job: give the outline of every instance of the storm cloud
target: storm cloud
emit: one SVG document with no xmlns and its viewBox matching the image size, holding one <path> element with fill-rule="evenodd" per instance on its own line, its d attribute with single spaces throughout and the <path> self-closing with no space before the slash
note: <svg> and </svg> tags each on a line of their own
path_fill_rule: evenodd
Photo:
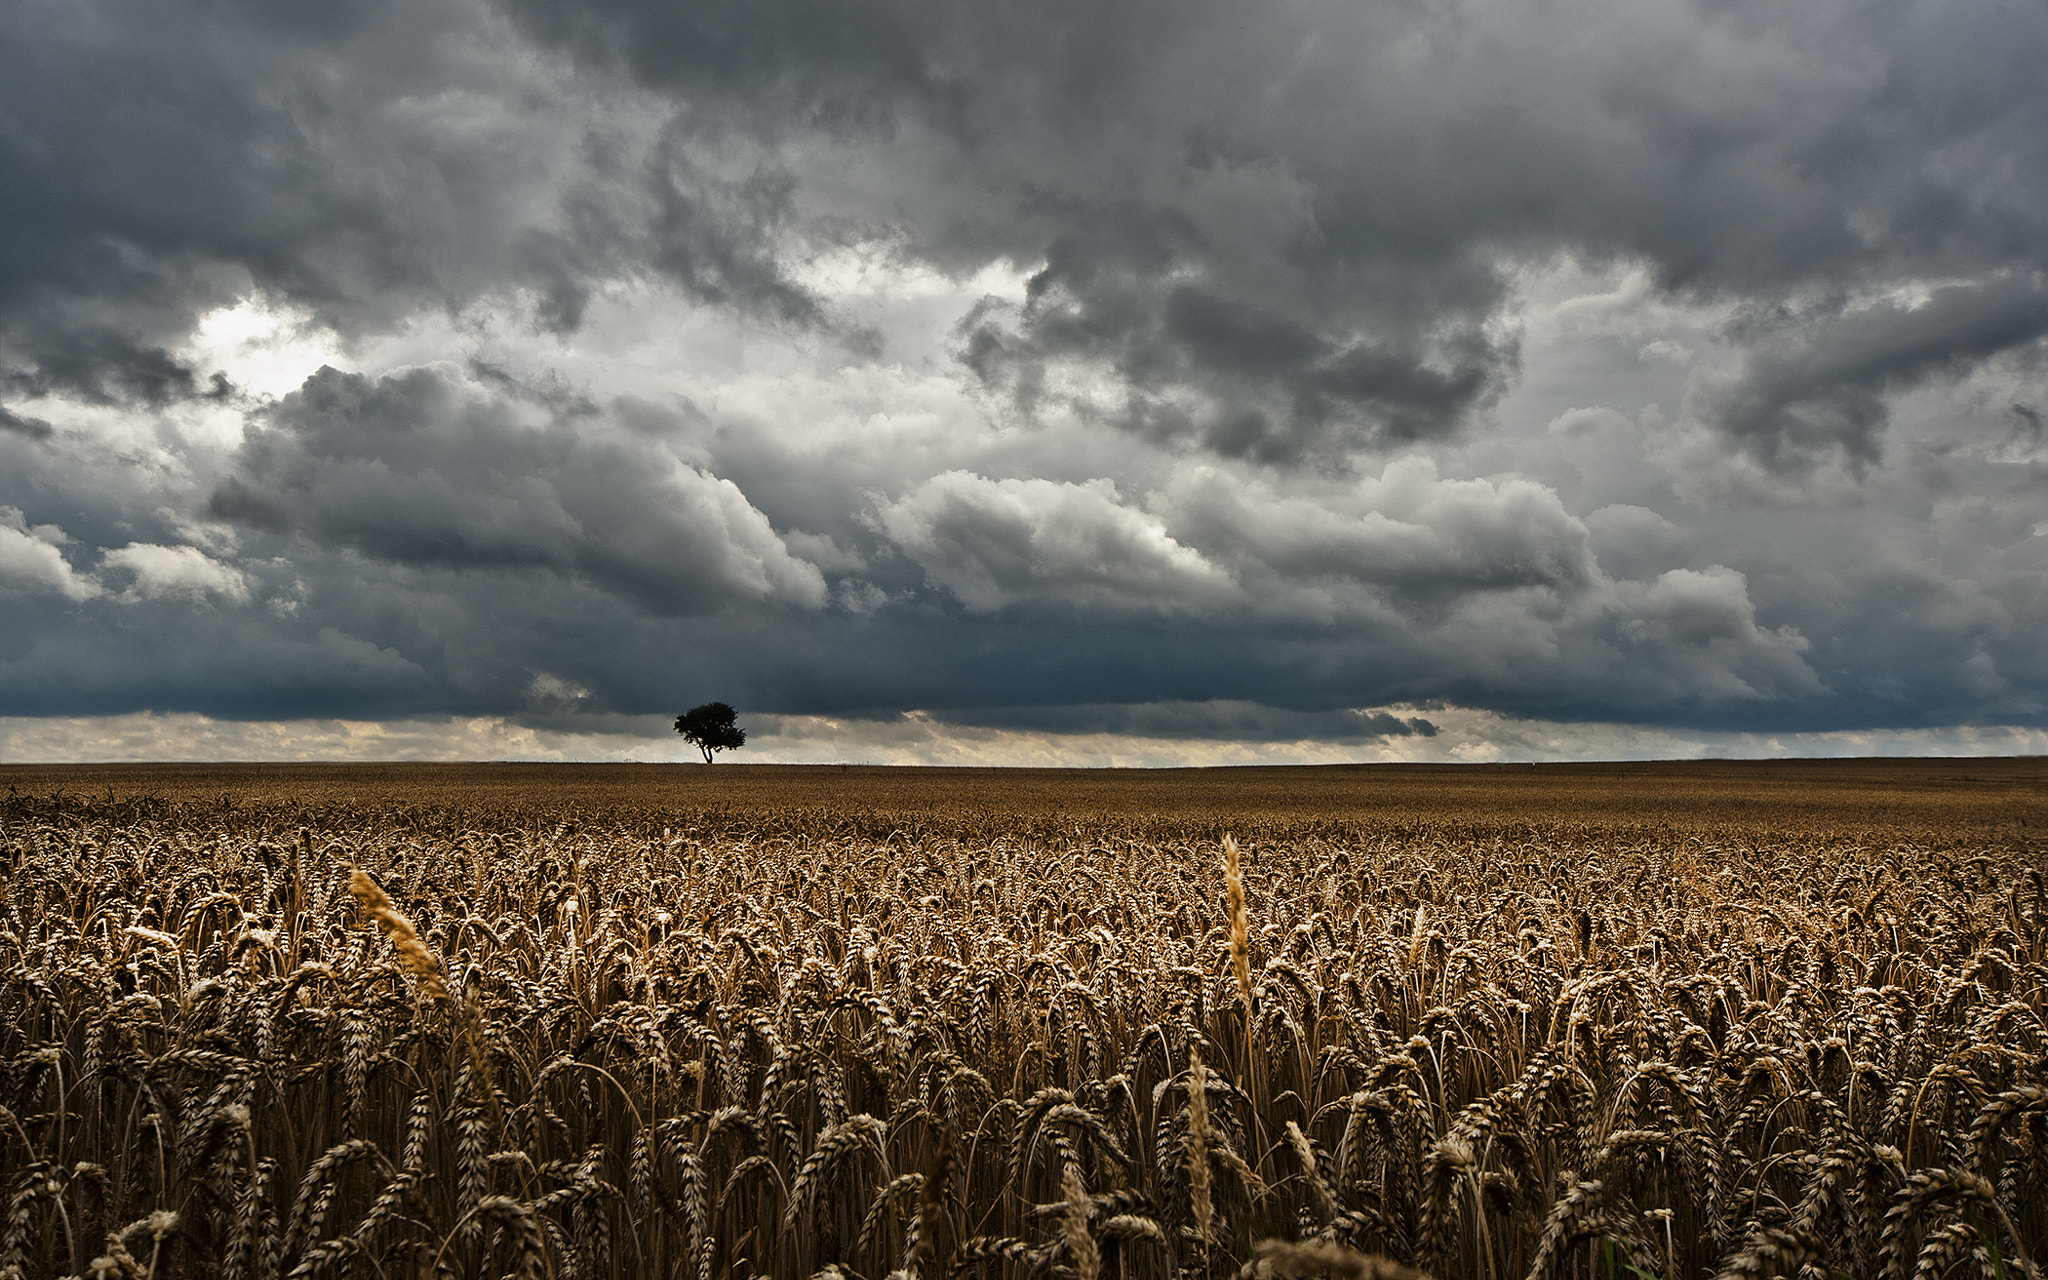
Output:
<svg viewBox="0 0 2048 1280">
<path fill-rule="evenodd" d="M 825 601 L 820 571 L 792 553 L 736 487 L 691 465 L 663 447 L 606 424 L 599 415 L 543 405 L 536 412 L 446 370 L 420 367 L 374 379 L 322 368 L 254 426 L 204 508 L 211 518 L 403 565 L 535 571 L 583 576 L 657 614 L 713 612 L 731 601 L 773 599 L 815 608 Z"/>
<path fill-rule="evenodd" d="M 2039 726 L 2048 715 L 2048 439 L 2048 174 L 2036 160 L 2048 135 L 2048 14 L 2037 6 L 1569 0 L 1557 5 L 1116 0 L 914 4 L 901 0 L 426 0 L 408 5 L 34 0 L 0 16 L 0 716 L 498 717 L 539 732 L 609 732 L 715 696 L 797 727 L 833 720 L 866 731 L 1421 747 L 1437 723 L 1586 722 L 1764 734 Z"/>
<path fill-rule="evenodd" d="M 1739 374 L 1695 387 L 1699 414 L 1773 468 L 1797 467 L 1817 454 L 1838 450 L 1861 466 L 1878 460 L 1891 395 L 1938 377 L 1960 378 L 2002 352 L 2032 346 L 2048 331 L 2048 288 L 2038 275 L 2028 278 L 1995 278 L 1982 283 L 1943 285 L 1911 299 L 1885 298 L 1857 308 L 1837 303 L 1803 316 L 1778 308 L 1735 326 L 1747 351 Z"/>
</svg>

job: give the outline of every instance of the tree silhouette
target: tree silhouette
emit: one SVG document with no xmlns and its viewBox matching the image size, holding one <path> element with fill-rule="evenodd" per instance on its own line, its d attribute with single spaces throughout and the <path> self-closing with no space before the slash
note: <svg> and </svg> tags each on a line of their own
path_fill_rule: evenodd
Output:
<svg viewBox="0 0 2048 1280">
<path fill-rule="evenodd" d="M 734 749 L 743 746 L 746 740 L 745 731 L 737 726 L 735 708 L 722 702 L 712 702 L 695 707 L 678 716 L 674 724 L 675 731 L 702 751 L 705 764 L 713 763 L 714 752 Z"/>
</svg>

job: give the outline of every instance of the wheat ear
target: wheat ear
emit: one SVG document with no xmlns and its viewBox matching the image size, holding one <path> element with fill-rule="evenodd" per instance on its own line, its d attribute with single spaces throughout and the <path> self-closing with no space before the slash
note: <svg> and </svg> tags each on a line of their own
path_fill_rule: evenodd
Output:
<svg viewBox="0 0 2048 1280">
<path fill-rule="evenodd" d="M 1077 1168 L 1072 1164 L 1067 1164 L 1062 1175 L 1065 1206 L 1062 1222 L 1063 1235 L 1078 1280 L 1098 1280 L 1101 1259 L 1097 1244 L 1089 1229 L 1088 1220 L 1090 1201 Z"/>
<path fill-rule="evenodd" d="M 393 945 L 401 966 L 416 977 L 427 994 L 437 1001 L 446 1001 L 451 997 L 444 978 L 441 958 L 422 940 L 410 919 L 401 912 L 370 875 L 360 867 L 351 867 L 349 891 L 365 912 L 372 917 Z"/>
<path fill-rule="evenodd" d="M 1249 926 L 1247 905 L 1240 865 L 1240 852 L 1233 837 L 1226 835 L 1223 840 L 1226 857 L 1225 875 L 1230 923 L 1230 956 L 1240 995 L 1245 1007 L 1248 1025 L 1252 1006 L 1252 994 L 1249 959 Z"/>
</svg>

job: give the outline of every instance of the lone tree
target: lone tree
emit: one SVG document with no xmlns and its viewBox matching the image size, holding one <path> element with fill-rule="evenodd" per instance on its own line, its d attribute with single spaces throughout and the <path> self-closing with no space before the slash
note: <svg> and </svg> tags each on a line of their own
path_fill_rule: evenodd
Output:
<svg viewBox="0 0 2048 1280">
<path fill-rule="evenodd" d="M 677 717 L 673 727 L 685 740 L 701 749 L 706 764 L 713 763 L 714 752 L 734 749 L 743 746 L 746 740 L 745 731 L 737 726 L 735 708 L 722 702 L 711 702 L 693 708 Z"/>
</svg>

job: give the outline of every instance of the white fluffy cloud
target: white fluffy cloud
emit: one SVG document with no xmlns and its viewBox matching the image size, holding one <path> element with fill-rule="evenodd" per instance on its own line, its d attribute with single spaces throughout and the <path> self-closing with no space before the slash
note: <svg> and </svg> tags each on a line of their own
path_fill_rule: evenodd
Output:
<svg viewBox="0 0 2048 1280">
<path fill-rule="evenodd" d="M 1196 545 L 1230 558 L 1255 561 L 1262 569 L 1261 579 L 1276 593 L 1297 582 L 1349 581 L 1397 591 L 1447 593 L 1532 587 L 1568 593 L 1589 585 L 1596 573 L 1587 530 L 1546 486 L 1519 477 L 1443 479 L 1431 457 L 1412 455 L 1389 463 L 1380 473 L 1344 490 L 1298 497 L 1204 466 L 1174 482 L 1163 504 L 1171 528 Z"/>
<path fill-rule="evenodd" d="M 101 593 L 99 585 L 92 578 L 75 573 L 59 548 L 71 541 L 57 525 L 28 525 L 19 508 L 0 505 L 0 589 L 51 591 L 73 601 L 88 599 Z"/>
<path fill-rule="evenodd" d="M 1721 700 L 1789 699 L 1823 694 L 1826 687 L 1804 659 L 1811 643 L 1793 627 L 1760 627 L 1745 574 L 1720 564 L 1702 570 L 1672 569 L 1648 583 L 1623 582 L 1610 585 L 1610 606 L 1623 652 L 1615 655 L 1610 678 L 1662 680 L 1666 688 L 1656 691 L 1673 698 Z M 1649 662 L 1625 653 L 1628 648 L 1638 649 Z"/>
<path fill-rule="evenodd" d="M 1103 478 L 1077 484 L 1038 479 L 991 479 L 961 470 L 934 476 L 901 499 L 882 505 L 874 517 L 879 528 L 938 585 L 975 612 L 991 612 L 1019 604 L 1054 604 L 1113 614 L 1142 610 L 1176 613 L 1208 612 L 1236 600 L 1241 593 L 1229 575 L 1168 535 L 1162 520 L 1123 502 L 1114 482 Z"/>
<path fill-rule="evenodd" d="M 123 571 L 132 576 L 132 584 L 124 594 L 129 598 L 155 599 L 168 596 L 202 599 L 209 597 L 246 604 L 250 595 L 249 579 L 239 570 L 210 557 L 196 547 L 133 543 L 107 552 L 102 558 L 103 568 Z"/>
</svg>

